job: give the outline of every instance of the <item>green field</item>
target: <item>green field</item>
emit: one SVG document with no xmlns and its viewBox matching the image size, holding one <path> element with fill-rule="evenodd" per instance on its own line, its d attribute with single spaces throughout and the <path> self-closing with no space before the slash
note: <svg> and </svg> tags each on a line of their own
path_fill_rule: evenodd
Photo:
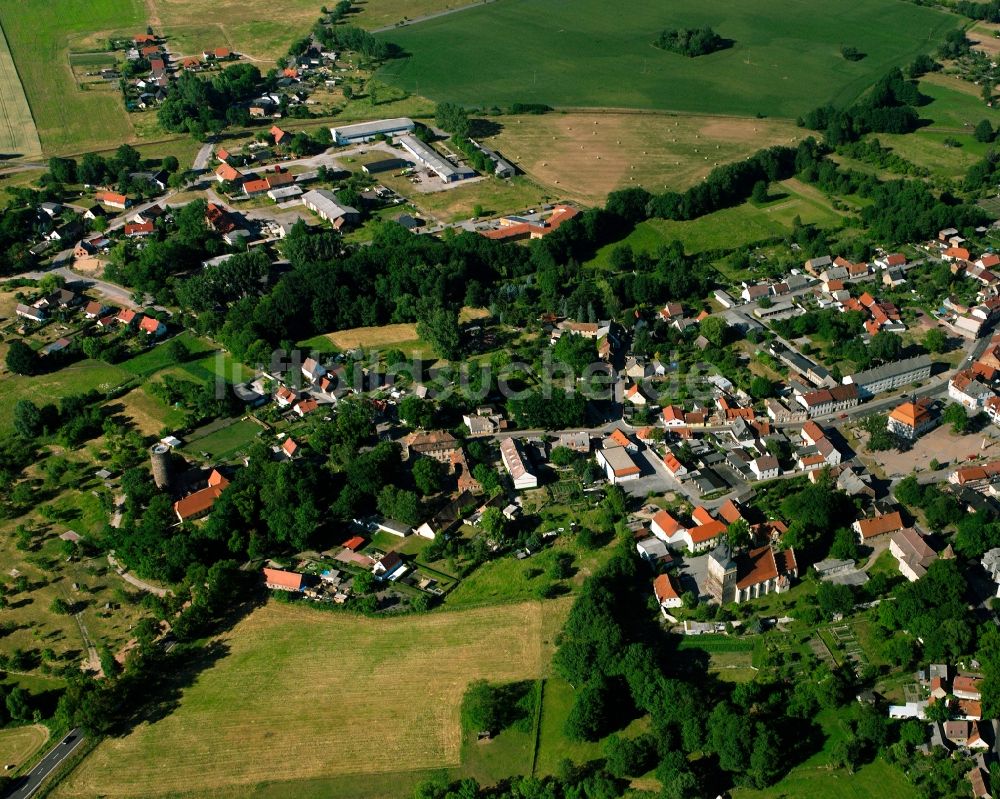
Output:
<svg viewBox="0 0 1000 799">
<path fill-rule="evenodd" d="M 680 0 L 670 4 L 632 3 L 623 9 L 595 0 L 503 0 L 390 32 L 383 36 L 402 48 L 409 56 L 389 63 L 377 73 L 381 79 L 434 99 L 484 106 L 532 101 L 559 107 L 657 108 L 723 114 L 794 117 L 828 101 L 843 104 L 854 100 L 890 67 L 906 63 L 919 53 L 932 50 L 960 18 L 895 0 L 834 0 L 819 6 L 799 0 L 763 0 L 750 4 Z M 664 28 L 710 26 L 735 43 L 729 49 L 692 59 L 652 47 L 653 38 Z M 862 61 L 848 62 L 839 52 L 845 43 L 867 53 Z"/>
<path fill-rule="evenodd" d="M 3 30 L 0 28 L 0 154 L 36 155 L 42 150 L 30 108 Z"/>
<path fill-rule="evenodd" d="M 547 667 L 555 633 L 565 617 L 568 602 L 556 601 L 374 620 L 269 602 L 219 639 L 220 658 L 208 665 L 180 693 L 179 705 L 164 717 L 142 725 L 125 737 L 106 739 L 53 794 L 60 797 L 247 796 L 261 783 L 277 781 L 297 784 L 298 796 L 357 797 L 373 794 L 368 782 L 383 786 L 375 796 L 411 796 L 406 779 L 385 784 L 382 775 L 395 771 L 459 768 L 463 751 L 458 709 L 467 684 L 477 678 L 505 681 L 541 678 Z M 268 796 L 293 795 L 289 790 L 259 791 Z"/>
<path fill-rule="evenodd" d="M 53 373 L 30 377 L 7 375 L 3 378 L 4 390 L 0 399 L 0 426 L 11 425 L 15 403 L 21 399 L 30 399 L 38 403 L 57 402 L 60 397 L 72 394 L 82 394 L 92 390 L 106 392 L 120 385 L 131 376 L 120 367 L 93 360 L 83 360 L 67 366 Z"/>
<path fill-rule="evenodd" d="M 186 443 L 185 449 L 190 453 L 197 454 L 206 451 L 213 460 L 223 460 L 237 452 L 243 450 L 259 437 L 263 429 L 259 424 L 250 420 L 242 420 L 226 426 L 199 438 L 194 434 Z"/>
<path fill-rule="evenodd" d="M 611 250 L 624 243 L 637 252 L 655 253 L 657 249 L 673 240 L 680 240 L 688 254 L 733 249 L 791 233 L 794 218 L 798 216 L 804 224 L 815 224 L 825 227 L 837 227 L 844 218 L 820 199 L 807 192 L 798 181 L 787 181 L 772 187 L 771 196 L 786 195 L 760 206 L 749 203 L 716 212 L 688 221 L 652 219 L 639 223 L 630 235 L 621 241 L 601 248 L 591 264 L 600 268 L 608 267 Z"/>
<path fill-rule="evenodd" d="M 69 62 L 68 43 L 72 39 L 101 31 L 145 28 L 145 14 L 142 0 L 54 0 L 32 3 L 29 12 L 20 0 L 0 0 L 0 20 L 21 77 L 42 145 L 46 152 L 76 152 L 131 140 L 134 134 L 119 93 L 109 91 L 84 91 L 78 87 Z"/>
</svg>

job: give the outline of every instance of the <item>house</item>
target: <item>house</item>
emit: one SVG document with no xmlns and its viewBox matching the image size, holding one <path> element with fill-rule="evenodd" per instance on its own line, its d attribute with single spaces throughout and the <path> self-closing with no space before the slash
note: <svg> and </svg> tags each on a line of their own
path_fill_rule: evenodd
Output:
<svg viewBox="0 0 1000 799">
<path fill-rule="evenodd" d="M 981 701 L 981 690 L 982 678 L 974 675 L 959 675 L 954 678 L 952 685 L 952 693 L 957 699 L 977 701 Z"/>
<path fill-rule="evenodd" d="M 126 308 L 121 308 L 116 317 L 116 321 L 120 324 L 129 327 L 136 326 L 143 316 L 134 310 Z"/>
<path fill-rule="evenodd" d="M 638 384 L 634 384 L 625 391 L 625 399 L 637 406 L 644 406 L 648 404 L 648 401 Z"/>
<path fill-rule="evenodd" d="M 295 403 L 298 399 L 298 393 L 290 388 L 284 386 L 280 386 L 275 393 L 275 399 L 280 408 L 288 407 Z"/>
<path fill-rule="evenodd" d="M 346 226 L 356 224 L 360 217 L 359 212 L 354 208 L 341 203 L 333 192 L 325 189 L 315 189 L 304 193 L 301 197 L 303 205 L 338 230 Z"/>
<path fill-rule="evenodd" d="M 319 406 L 318 402 L 310 398 L 301 400 L 294 405 L 293 409 L 300 417 L 304 417 L 308 414 L 316 410 Z"/>
<path fill-rule="evenodd" d="M 100 203 L 107 206 L 124 210 L 131 205 L 131 200 L 124 195 L 119 193 L 107 191 L 103 191 L 95 193 L 95 200 Z"/>
<path fill-rule="evenodd" d="M 515 439 L 511 438 L 505 438 L 500 443 L 501 458 L 504 467 L 511 477 L 516 490 L 534 489 L 538 487 L 538 478 L 530 469 L 524 456 Z"/>
<path fill-rule="evenodd" d="M 754 459 L 750 464 L 750 468 L 755 476 L 760 480 L 772 479 L 777 477 L 779 473 L 779 462 L 773 455 L 765 455 Z"/>
<path fill-rule="evenodd" d="M 296 456 L 299 446 L 291 437 L 287 437 L 281 445 L 280 450 L 284 456 L 291 460 Z"/>
<path fill-rule="evenodd" d="M 327 371 L 325 367 L 320 364 L 312 357 L 308 357 L 301 363 L 301 371 L 304 377 L 311 382 L 315 382 L 320 378 L 326 375 Z"/>
<path fill-rule="evenodd" d="M 627 448 L 622 446 L 612 446 L 597 450 L 596 456 L 597 463 L 605 470 L 608 480 L 612 485 L 640 478 L 641 474 L 641 469 L 632 459 Z"/>
<path fill-rule="evenodd" d="M 987 399 L 993 395 L 993 391 L 979 380 L 977 374 L 971 369 L 967 369 L 955 373 L 949 381 L 948 388 L 948 395 L 950 399 L 970 410 L 977 410 L 984 406 Z"/>
<path fill-rule="evenodd" d="M 921 535 L 914 528 L 906 528 L 893 533 L 890 537 L 890 551 L 897 560 L 900 571 L 910 582 L 914 582 L 923 576 L 932 562 L 937 559 L 937 553 L 929 546 Z"/>
<path fill-rule="evenodd" d="M 277 590 L 293 592 L 300 592 L 304 590 L 306 583 L 306 576 L 296 572 L 264 567 L 263 572 L 266 587 L 271 590 Z"/>
<path fill-rule="evenodd" d="M 242 173 L 224 161 L 216 168 L 214 173 L 218 182 L 238 182 L 242 177 Z"/>
<path fill-rule="evenodd" d="M 459 443 L 448 431 L 434 431 L 430 432 L 414 432 L 403 439 L 403 449 L 404 455 L 407 459 L 415 455 L 430 457 L 444 464 L 448 464 L 453 452 L 459 448 Z"/>
<path fill-rule="evenodd" d="M 506 428 L 506 422 L 497 414 L 469 414 L 463 416 L 463 422 L 469 430 L 470 437 L 480 437 L 493 435 L 501 430 Z"/>
<path fill-rule="evenodd" d="M 556 442 L 556 447 L 564 447 L 576 452 L 584 454 L 589 454 L 590 450 L 590 434 L 584 431 L 577 432 L 565 432 L 560 434 Z"/>
<path fill-rule="evenodd" d="M 676 427 L 681 427 L 685 426 L 685 414 L 683 409 L 675 405 L 668 405 L 663 408 L 662 413 L 664 424 L 667 428 Z"/>
<path fill-rule="evenodd" d="M 84 311 L 85 318 L 90 319 L 98 318 L 108 310 L 104 304 L 98 301 L 91 301 L 85 306 Z"/>
<path fill-rule="evenodd" d="M 978 765 L 967 774 L 974 799 L 991 799 L 992 793 L 989 787 L 989 772 L 984 768 Z"/>
<path fill-rule="evenodd" d="M 673 477 L 678 478 L 682 477 L 688 474 L 688 470 L 684 465 L 672 452 L 667 450 L 663 459 L 664 465 Z"/>
<path fill-rule="evenodd" d="M 124 235 L 129 238 L 140 237 L 151 235 L 155 232 L 154 222 L 149 221 L 144 223 L 126 223 L 124 227 Z"/>
<path fill-rule="evenodd" d="M 852 528 L 858 535 L 862 544 L 871 544 L 877 541 L 886 539 L 893 533 L 903 530 L 904 526 L 899 510 L 893 512 L 868 519 L 858 520 L 853 523 Z"/>
<path fill-rule="evenodd" d="M 15 310 L 16 315 L 23 318 L 40 323 L 46 320 L 47 315 L 44 309 L 34 307 L 23 304 L 17 304 Z"/>
<path fill-rule="evenodd" d="M 274 124 L 268 133 L 273 137 L 275 146 L 280 146 L 283 142 L 287 142 L 291 138 L 290 134 L 284 131 L 278 126 Z"/>
<path fill-rule="evenodd" d="M 926 399 L 919 401 L 908 401 L 896 407 L 889 415 L 887 421 L 887 430 L 907 440 L 912 441 L 933 428 L 938 420 L 930 413 Z"/>
<path fill-rule="evenodd" d="M 147 335 L 158 337 L 162 336 L 167 330 L 166 325 L 153 317 L 147 316 L 143 316 L 139 324 L 139 329 Z"/>
<path fill-rule="evenodd" d="M 773 593 L 783 593 L 791 587 L 791 580 L 798 577 L 798 569 L 794 549 L 779 551 L 768 545 L 742 553 L 734 553 L 727 543 L 722 543 L 711 552 L 708 559 L 708 575 L 703 589 L 721 604 L 740 603 Z"/>
<path fill-rule="evenodd" d="M 859 393 L 857 387 L 853 385 L 842 385 L 798 394 L 795 399 L 806 411 L 809 416 L 823 415 L 848 409 L 857 406 L 859 402 Z"/>
<path fill-rule="evenodd" d="M 187 496 L 175 502 L 173 508 L 180 522 L 192 521 L 208 514 L 223 491 L 229 486 L 229 482 L 221 473 L 213 469 L 208 478 L 208 482 L 206 487 Z"/>
<path fill-rule="evenodd" d="M 395 552 L 390 552 L 385 555 L 373 565 L 372 572 L 379 580 L 386 581 L 396 581 L 406 573 L 407 568 L 399 554 Z"/>
<path fill-rule="evenodd" d="M 602 449 L 609 449 L 617 447 L 622 447 L 632 452 L 638 452 L 638 445 L 626 434 L 620 428 L 615 428 L 608 437 L 603 440 L 602 445 Z"/>
<path fill-rule="evenodd" d="M 206 223 L 210 229 L 218 233 L 225 234 L 230 233 L 237 228 L 236 222 L 230 213 L 223 208 L 213 203 L 208 203 L 206 207 Z"/>
<path fill-rule="evenodd" d="M 672 515 L 665 510 L 661 510 L 652 519 L 650 529 L 656 537 L 670 545 L 683 545 L 689 552 L 694 553 L 705 551 L 711 549 L 717 545 L 726 532 L 726 526 L 719 521 L 711 518 L 705 523 L 698 523 L 697 519 L 694 527 L 689 529 L 680 524 Z"/>
<path fill-rule="evenodd" d="M 679 592 L 670 574 L 660 574 L 653 580 L 653 592 L 664 616 L 668 615 L 667 609 L 681 607 L 683 603 Z"/>
<path fill-rule="evenodd" d="M 989 745 L 981 736 L 977 721 L 953 720 L 944 722 L 943 727 L 945 739 L 960 748 L 977 749 L 988 749 Z"/>
</svg>

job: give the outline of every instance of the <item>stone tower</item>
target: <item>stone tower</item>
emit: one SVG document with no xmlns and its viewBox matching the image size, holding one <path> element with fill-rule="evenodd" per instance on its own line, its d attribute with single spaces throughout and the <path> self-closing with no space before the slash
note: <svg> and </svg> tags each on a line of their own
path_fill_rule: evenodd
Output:
<svg viewBox="0 0 1000 799">
<path fill-rule="evenodd" d="M 719 604 L 727 604 L 735 601 L 738 575 L 737 563 L 730 550 L 728 544 L 723 543 L 710 553 L 708 560 L 708 574 L 705 587 L 707 593 L 711 595 Z"/>
<path fill-rule="evenodd" d="M 151 465 L 154 482 L 157 487 L 162 490 L 169 489 L 171 480 L 170 449 L 166 444 L 158 443 L 150 448 Z"/>
</svg>

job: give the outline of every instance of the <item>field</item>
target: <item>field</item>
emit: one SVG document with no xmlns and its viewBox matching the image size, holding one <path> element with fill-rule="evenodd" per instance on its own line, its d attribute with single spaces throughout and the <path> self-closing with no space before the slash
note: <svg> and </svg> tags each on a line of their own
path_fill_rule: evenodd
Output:
<svg viewBox="0 0 1000 799">
<path fill-rule="evenodd" d="M 198 438 L 194 433 L 185 443 L 185 449 L 192 454 L 207 452 L 213 461 L 224 460 L 238 451 L 243 450 L 259 437 L 263 429 L 260 425 L 250 420 L 241 420 L 220 428 Z"/>
<path fill-rule="evenodd" d="M 0 28 L 0 154 L 5 155 L 17 154 L 30 156 L 39 154 L 41 148 L 31 111 L 5 36 Z"/>
<path fill-rule="evenodd" d="M 813 799 L 914 799 L 918 795 L 900 770 L 880 759 L 861 768 L 852 775 L 843 770 L 831 770 L 828 765 L 804 766 L 795 769 L 784 779 L 770 788 L 763 790 L 736 789 L 732 791 L 732 799 L 783 799 L 787 797 L 809 797 Z"/>
<path fill-rule="evenodd" d="M 120 96 L 116 92 L 82 91 L 78 88 L 68 57 L 68 44 L 71 39 L 96 31 L 145 28 L 145 17 L 142 0 L 91 0 L 83 4 L 75 0 L 54 0 L 44 3 L 33 3 L 29 14 L 20 0 L 0 0 L 0 19 L 23 84 L 43 148 L 48 152 L 76 152 L 131 140 L 133 132 Z"/>
<path fill-rule="evenodd" d="M 661 246 L 675 239 L 683 242 L 686 253 L 691 254 L 739 247 L 790 233 L 795 216 L 799 216 L 803 223 L 835 227 L 843 218 L 820 198 L 807 191 L 811 188 L 793 179 L 771 186 L 771 196 L 786 195 L 761 206 L 750 203 L 712 213 L 691 221 L 651 219 L 640 223 L 631 234 L 620 242 L 601 248 L 592 262 L 595 266 L 606 268 L 611 251 L 620 244 L 628 244 L 634 251 L 653 253 Z"/>
<path fill-rule="evenodd" d="M 666 6 L 658 3 L 631 4 L 624 14 L 598 0 L 504 0 L 385 33 L 385 38 L 401 47 L 409 56 L 389 63 L 377 73 L 382 79 L 431 98 L 487 107 L 522 102 L 545 103 L 555 107 L 595 107 L 661 109 L 753 116 L 757 114 L 793 118 L 825 102 L 850 103 L 887 70 L 934 48 L 959 21 L 958 17 L 892 0 L 874 0 L 864 3 L 836 0 L 819 7 L 794 0 L 764 0 L 751 4 L 681 0 Z M 713 54 L 691 59 L 652 47 L 653 38 L 664 28 L 711 26 L 734 45 Z M 846 61 L 838 50 L 847 43 L 867 54 L 860 62 Z"/>
<path fill-rule="evenodd" d="M 788 121 L 687 115 L 641 115 L 617 113 L 571 113 L 498 118 L 493 121 L 503 127 L 490 143 L 534 179 L 549 187 L 557 198 L 578 200 L 587 203 L 602 203 L 609 191 L 630 186 L 643 186 L 653 192 L 684 189 L 701 180 L 716 165 L 741 159 L 764 147 L 798 141 L 806 132 Z"/>
<path fill-rule="evenodd" d="M 350 18 L 352 23 L 369 30 L 396 25 L 404 21 L 418 19 L 424 16 L 454 9 L 463 9 L 483 0 L 361 0 L 357 5 L 358 12 Z"/>
<path fill-rule="evenodd" d="M 184 689 L 180 704 L 171 714 L 120 739 L 107 739 L 55 792 L 60 797 L 189 795 L 205 796 L 247 789 L 267 780 L 299 781 L 339 775 L 358 777 L 389 771 L 458 767 L 461 749 L 459 705 L 467 683 L 482 676 L 501 681 L 535 679 L 545 674 L 554 635 L 569 608 L 566 602 L 524 604 L 392 619 L 370 620 L 271 603 L 250 615 L 217 643 L 226 654 Z"/>
<path fill-rule="evenodd" d="M 922 94 L 929 98 L 929 102 L 918 109 L 921 119 L 930 123 L 911 134 L 901 135 L 877 134 L 878 139 L 885 145 L 893 147 L 899 155 L 926 168 L 939 177 L 952 178 L 965 173 L 970 166 L 985 156 L 992 145 L 976 141 L 972 134 L 975 126 L 981 119 L 988 119 L 996 127 L 1000 122 L 1000 109 L 987 107 L 981 99 L 978 88 L 970 83 L 948 75 L 930 74 L 921 79 L 919 87 Z M 945 139 L 953 139 L 960 146 L 946 146 Z"/>
<path fill-rule="evenodd" d="M 30 377 L 7 375 L 3 378 L 4 390 L 0 399 L 0 426 L 11 424 L 14 406 L 19 399 L 31 399 L 37 402 L 57 401 L 59 397 L 76 393 L 85 393 L 91 390 L 106 391 L 123 383 L 129 376 L 122 368 L 94 360 L 83 360 L 67 366 L 53 373 Z"/>
<path fill-rule="evenodd" d="M 47 741 L 49 734 L 48 729 L 41 725 L 29 725 L 31 726 L 17 727 L 0 731 L 0 762 L 19 766 L 29 758 Z"/>
</svg>

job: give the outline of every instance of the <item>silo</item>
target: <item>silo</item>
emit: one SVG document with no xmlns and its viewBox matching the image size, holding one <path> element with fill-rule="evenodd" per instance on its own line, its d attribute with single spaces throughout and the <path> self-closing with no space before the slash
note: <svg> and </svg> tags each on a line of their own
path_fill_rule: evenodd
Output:
<svg viewBox="0 0 1000 799">
<path fill-rule="evenodd" d="M 168 489 L 170 484 L 170 448 L 165 444 L 159 443 L 150 448 L 151 464 L 154 481 L 156 486 L 161 489 Z"/>
</svg>

